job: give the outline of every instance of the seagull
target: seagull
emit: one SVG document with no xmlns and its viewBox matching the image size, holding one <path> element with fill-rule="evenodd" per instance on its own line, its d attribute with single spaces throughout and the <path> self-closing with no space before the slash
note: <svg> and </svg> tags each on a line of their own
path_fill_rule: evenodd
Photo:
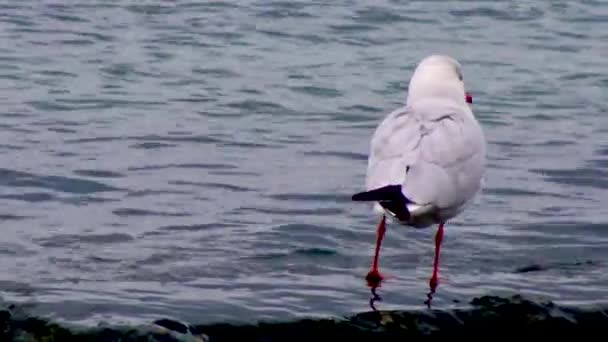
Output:
<svg viewBox="0 0 608 342">
<path fill-rule="evenodd" d="M 465 88 L 461 65 L 455 58 L 445 55 L 435 54 L 423 58 L 416 67 L 408 85 L 408 94 L 404 105 L 391 112 L 380 122 L 371 138 L 364 192 L 355 193 L 352 197 L 353 201 L 373 202 L 373 211 L 381 216 L 377 230 L 376 247 L 371 269 L 365 278 L 370 286 L 377 286 L 383 278 L 378 269 L 378 261 L 381 243 L 385 233 L 387 216 L 397 224 L 420 229 L 438 225 L 435 237 L 435 254 L 432 274 L 429 285 L 433 294 L 438 284 L 439 255 L 446 222 L 463 212 L 483 186 L 486 157 L 486 143 L 482 128 L 472 112 L 472 96 Z"/>
</svg>

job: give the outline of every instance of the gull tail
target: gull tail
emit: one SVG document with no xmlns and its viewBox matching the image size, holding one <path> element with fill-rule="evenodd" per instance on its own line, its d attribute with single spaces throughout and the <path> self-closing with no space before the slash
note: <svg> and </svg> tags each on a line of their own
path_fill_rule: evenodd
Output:
<svg viewBox="0 0 608 342">
<path fill-rule="evenodd" d="M 370 201 L 377 202 L 387 211 L 402 221 L 408 221 L 410 218 L 410 213 L 406 205 L 411 202 L 403 195 L 401 185 L 390 185 L 382 187 L 363 192 L 357 193 L 352 196 L 352 201 Z"/>
</svg>

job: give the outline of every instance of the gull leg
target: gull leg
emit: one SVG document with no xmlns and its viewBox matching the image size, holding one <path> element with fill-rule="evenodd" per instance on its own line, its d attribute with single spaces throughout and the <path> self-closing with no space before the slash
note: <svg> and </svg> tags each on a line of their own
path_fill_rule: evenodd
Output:
<svg viewBox="0 0 608 342">
<path fill-rule="evenodd" d="M 383 277 L 378 270 L 378 262 L 380 249 L 383 238 L 385 233 L 386 227 L 386 217 L 387 216 L 383 215 L 377 229 L 377 236 L 375 252 L 373 262 L 370 270 L 366 277 L 369 286 L 376 287 L 382 281 Z"/>
</svg>

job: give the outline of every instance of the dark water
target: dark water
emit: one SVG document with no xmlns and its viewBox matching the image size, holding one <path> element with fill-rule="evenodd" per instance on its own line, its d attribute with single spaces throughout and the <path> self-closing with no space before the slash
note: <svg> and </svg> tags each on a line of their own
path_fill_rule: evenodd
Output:
<svg viewBox="0 0 608 342">
<path fill-rule="evenodd" d="M 411 72 L 421 58 L 435 52 L 451 54 L 463 63 L 466 83 L 489 143 L 486 187 L 474 206 L 446 226 L 435 309 L 452 310 L 481 296 L 518 294 L 582 308 L 608 302 L 608 210 L 605 205 L 608 195 L 608 73 L 608 5 L 603 1 L 417 2 L 340 1 L 327 2 L 218 1 L 214 2 L 4 2 L 0 7 L 0 130 L 0 296 L 5 303 L 16 303 L 32 314 L 72 324 L 139 324 L 163 317 L 204 324 L 348 316 L 368 311 L 369 290 L 364 280 L 373 250 L 376 219 L 367 206 L 350 202 L 350 196 L 363 188 L 369 136 L 381 118 L 404 101 Z M 380 290 L 380 310 L 416 310 L 424 308 L 432 262 L 434 229 L 415 231 L 389 225 L 380 265 L 387 278 Z"/>
</svg>

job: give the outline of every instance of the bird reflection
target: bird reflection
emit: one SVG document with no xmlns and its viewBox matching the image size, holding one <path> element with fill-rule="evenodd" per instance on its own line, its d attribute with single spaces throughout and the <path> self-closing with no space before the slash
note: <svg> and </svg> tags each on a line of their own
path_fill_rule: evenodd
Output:
<svg viewBox="0 0 608 342">
<path fill-rule="evenodd" d="M 427 300 L 425 301 L 425 305 L 426 303 L 428 309 L 431 309 L 431 304 L 432 300 L 437 288 L 438 282 L 436 278 L 431 278 L 431 279 L 429 282 L 429 291 L 427 294 Z"/>
<path fill-rule="evenodd" d="M 370 287 L 371 296 L 369 302 L 369 306 L 374 312 L 378 312 L 377 308 L 375 307 L 375 303 L 383 300 L 377 292 L 377 289 L 380 287 L 382 280 L 381 278 L 366 278 L 368 286 Z M 428 309 L 431 309 L 432 299 L 433 301 L 433 296 L 436 292 L 438 284 L 437 278 L 432 278 L 429 282 L 429 291 L 426 296 L 427 298 L 424 302 Z"/>
<path fill-rule="evenodd" d="M 371 290 L 371 295 L 372 295 L 369 301 L 369 304 L 371 308 L 374 312 L 376 312 L 378 311 L 374 305 L 376 301 L 381 301 L 382 299 L 376 292 L 377 287 L 372 287 Z"/>
<path fill-rule="evenodd" d="M 383 279 L 379 277 L 375 278 L 369 277 L 366 278 L 368 286 L 370 287 L 371 295 L 369 302 L 369 304 L 371 308 L 374 312 L 378 311 L 374 305 L 376 301 L 381 301 L 382 299 L 377 293 L 376 291 L 378 287 L 380 287 L 382 280 Z"/>
</svg>

